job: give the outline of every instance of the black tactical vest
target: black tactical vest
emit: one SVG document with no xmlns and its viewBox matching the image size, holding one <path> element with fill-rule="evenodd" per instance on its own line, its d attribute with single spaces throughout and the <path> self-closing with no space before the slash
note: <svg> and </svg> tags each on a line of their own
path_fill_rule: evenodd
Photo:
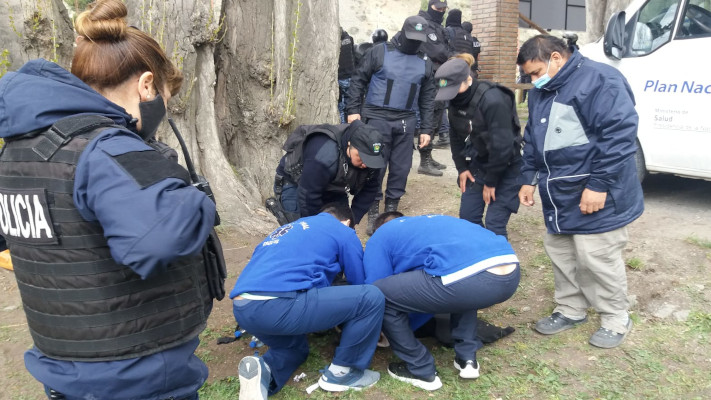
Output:
<svg viewBox="0 0 711 400">
<path fill-rule="evenodd" d="M 448 115 L 450 120 L 450 124 L 456 127 L 462 132 L 469 132 L 469 136 L 466 139 L 466 156 L 478 156 L 481 160 L 489 156 L 485 139 L 489 137 L 488 125 L 480 108 L 481 100 L 486 91 L 496 88 L 504 92 L 510 100 L 511 107 L 513 131 L 511 132 L 513 140 L 513 145 L 512 149 L 513 159 L 517 160 L 521 158 L 521 145 L 522 141 L 520 121 L 517 114 L 515 96 L 511 89 L 498 83 L 487 81 L 475 81 L 474 94 L 466 110 L 457 109 L 450 104 Z"/>
<path fill-rule="evenodd" d="M 78 159 L 89 142 L 101 132 L 102 126 L 113 125 L 108 117 L 98 124 L 95 115 L 84 119 L 75 117 L 60 120 L 48 130 L 28 134 L 7 140 L 0 156 L 0 227 L 10 249 L 15 273 L 30 331 L 36 347 L 46 355 L 56 359 L 76 361 L 110 361 L 146 356 L 190 341 L 203 330 L 212 306 L 202 256 L 182 257 L 173 262 L 165 273 L 143 280 L 127 266 L 117 264 L 112 257 L 102 228 L 98 223 L 85 221 L 76 209 L 73 199 L 74 175 Z"/>
<path fill-rule="evenodd" d="M 325 124 L 321 125 L 301 125 L 295 131 L 290 134 L 282 148 L 286 153 L 284 156 L 284 171 L 292 182 L 298 184 L 303 170 L 303 145 L 310 136 L 317 133 L 324 134 L 336 142 L 339 154 L 338 169 L 336 176 L 330 183 L 326 190 L 330 192 L 347 193 L 354 195 L 358 193 L 363 187 L 375 170 L 376 174 L 379 170 L 367 169 L 351 168 L 345 152 L 341 147 L 341 142 L 344 132 L 350 126 L 346 124 L 332 125 Z"/>
</svg>

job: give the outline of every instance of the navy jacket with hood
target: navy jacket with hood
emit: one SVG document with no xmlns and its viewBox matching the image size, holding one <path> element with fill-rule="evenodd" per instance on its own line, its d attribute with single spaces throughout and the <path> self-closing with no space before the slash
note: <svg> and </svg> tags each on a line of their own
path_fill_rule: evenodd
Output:
<svg viewBox="0 0 711 400">
<path fill-rule="evenodd" d="M 209 198 L 195 188 L 176 178 L 168 178 L 143 189 L 111 157 L 134 151 L 154 151 L 139 136 L 128 129 L 107 128 L 88 144 L 78 161 L 74 185 L 74 203 L 84 219 L 99 222 L 104 230 L 113 258 L 118 262 L 129 267 L 143 278 L 161 273 L 169 262 L 179 256 L 199 253 L 214 224 L 215 205 Z M 45 385 L 68 395 L 76 393 L 95 398 L 132 399 L 161 399 L 184 396 L 195 392 L 207 378 L 207 368 L 193 353 L 198 344 L 198 337 L 184 344 L 149 356 L 119 361 L 99 362 L 74 362 L 51 359 L 34 348 L 25 353 L 26 367 L 33 376 Z M 136 129 L 130 124 L 133 117 L 64 69 L 53 63 L 40 59 L 29 62 L 16 72 L 8 72 L 0 81 L 0 137 L 6 139 L 34 131 L 44 130 L 61 118 L 79 114 L 96 114 L 111 118 L 116 124 Z"/>
<path fill-rule="evenodd" d="M 557 74 L 541 89 L 532 89 L 529 99 L 529 119 L 525 130 L 521 184 L 530 185 L 538 184 L 546 225 L 549 233 L 587 234 L 608 232 L 626 225 L 641 215 L 643 211 L 642 189 L 637 177 L 634 157 L 637 147 L 638 116 L 635 110 L 632 90 L 623 76 L 614 68 L 588 59 L 575 51 Z M 604 208 L 592 214 L 582 215 L 579 206 L 582 193 L 585 188 L 607 194 Z"/>
<path fill-rule="evenodd" d="M 377 196 L 379 169 L 368 168 L 362 169 L 354 167 L 347 158 L 353 186 L 349 194 L 344 187 L 340 192 L 330 192 L 329 188 L 338 174 L 338 169 L 342 168 L 340 164 L 341 151 L 345 152 L 353 132 L 360 122 L 348 125 L 343 134 L 340 145 L 325 134 L 315 133 L 308 137 L 303 144 L 303 168 L 299 182 L 291 182 L 298 186 L 298 198 L 299 210 L 302 217 L 316 215 L 325 204 L 332 202 L 336 202 L 350 194 L 354 195 L 350 205 L 354 215 L 356 225 L 367 212 Z M 285 171 L 285 156 L 283 156 L 276 170 L 277 174 L 287 177 L 289 176 Z"/>
</svg>

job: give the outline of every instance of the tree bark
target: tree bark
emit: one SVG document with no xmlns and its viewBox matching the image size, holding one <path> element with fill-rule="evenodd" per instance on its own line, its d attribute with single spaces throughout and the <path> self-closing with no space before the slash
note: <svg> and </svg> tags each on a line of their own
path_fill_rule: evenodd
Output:
<svg viewBox="0 0 711 400">
<path fill-rule="evenodd" d="M 169 112 L 184 137 L 196 169 L 210 181 L 223 222 L 247 233 L 264 234 L 276 226 L 276 221 L 263 206 L 264 199 L 272 195 L 273 175 L 282 153 L 280 149 L 289 132 L 302 123 L 337 123 L 337 66 L 339 43 L 338 2 L 314 0 L 244 0 L 240 1 L 206 0 L 127 0 L 129 23 L 152 35 L 183 72 L 185 79 L 181 92 L 170 101 Z M 14 39 L 12 27 L 0 31 L 0 39 L 12 46 L 12 70 L 16 69 L 29 59 L 43 56 L 69 68 L 74 37 L 70 21 L 61 0 L 9 0 L 10 7 L 0 13 L 15 23 L 15 29 L 23 28 L 19 39 Z M 158 133 L 159 138 L 175 148 L 180 146 L 165 123 Z M 41 30 L 31 23 L 39 19 Z"/>
<path fill-rule="evenodd" d="M 218 77 L 216 102 L 222 139 L 231 163 L 253 176 L 256 187 L 264 198 L 271 194 L 275 169 L 282 153 L 280 149 L 287 135 L 298 125 L 308 123 L 337 123 L 337 58 L 339 42 L 337 3 L 314 0 L 273 1 L 248 0 L 227 7 L 224 24 L 227 28 L 224 39 L 218 47 L 217 60 Z"/>
<path fill-rule="evenodd" d="M 610 17 L 615 13 L 623 10 L 630 4 L 632 0 L 586 0 L 586 37 L 581 41 L 585 43 L 594 41 L 601 37 L 603 34 Z"/>
<path fill-rule="evenodd" d="M 0 57 L 0 68 L 13 71 L 18 69 L 27 61 L 37 58 L 44 58 L 55 62 L 67 69 L 72 59 L 74 38 L 72 23 L 62 0 L 6 0 L 0 8 L 0 54 L 3 50 L 8 49 L 7 56 Z"/>
<path fill-rule="evenodd" d="M 276 221 L 263 206 L 264 199 L 272 195 L 273 175 L 281 154 L 280 148 L 287 135 L 297 124 L 336 122 L 338 28 L 336 3 L 321 4 L 316 0 L 230 1 L 212 0 L 151 3 L 152 7 L 145 6 L 145 0 L 128 0 L 132 20 L 140 21 L 142 29 L 152 34 L 183 70 L 185 82 L 179 96 L 171 102 L 170 111 L 185 138 L 197 170 L 209 180 L 214 191 L 223 222 L 247 233 L 265 234 L 276 226 Z M 177 149 L 177 142 L 164 125 L 159 137 Z M 329 32 L 317 31 L 317 25 L 326 27 Z"/>
</svg>

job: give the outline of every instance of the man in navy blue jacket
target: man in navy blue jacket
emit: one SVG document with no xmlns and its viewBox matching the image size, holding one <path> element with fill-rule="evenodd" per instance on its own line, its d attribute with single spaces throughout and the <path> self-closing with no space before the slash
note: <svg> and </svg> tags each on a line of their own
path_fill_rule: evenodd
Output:
<svg viewBox="0 0 711 400">
<path fill-rule="evenodd" d="M 633 324 L 628 314 L 627 281 L 622 252 L 628 237 L 626 226 L 643 213 L 643 196 L 636 172 L 635 159 L 638 120 L 631 88 L 621 73 L 612 67 L 589 60 L 575 50 L 572 54 L 564 41 L 553 36 L 539 35 L 522 44 L 517 60 L 524 73 L 529 74 L 535 87 L 529 94 L 529 119 L 524 136 L 523 163 L 519 196 L 521 204 L 531 207 L 536 184 L 539 188 L 547 231 L 543 244 L 553 264 L 556 307 L 552 315 L 537 321 L 536 328 L 539 333 L 552 335 L 587 321 L 587 308 L 594 307 L 601 317 L 601 328 L 590 337 L 590 343 L 596 347 L 611 348 L 620 345 Z"/>
<path fill-rule="evenodd" d="M 244 269 L 230 294 L 234 302 L 234 315 L 240 326 L 270 347 L 263 357 L 244 357 L 239 366 L 241 399 L 263 399 L 278 392 L 296 369 L 305 361 L 310 351 L 306 334 L 326 330 L 341 324 L 342 335 L 331 364 L 319 380 L 319 387 L 329 391 L 359 390 L 377 383 L 380 373 L 366 369 L 370 363 L 379 337 L 383 315 L 384 296 L 375 286 L 354 284 L 363 282 L 362 245 L 354 230 L 348 227 L 353 217 L 351 210 L 346 205 L 327 205 L 319 215 L 303 218 L 278 228 L 256 247 L 251 259 Z M 354 285 L 330 286 L 339 272 L 344 272 L 347 280 Z"/>
<path fill-rule="evenodd" d="M 438 390 L 442 385 L 435 368 L 434 358 L 416 337 L 409 325 L 408 313 L 451 314 L 451 336 L 454 340 L 455 366 L 461 378 L 472 379 L 479 377 L 479 366 L 475 352 L 484 345 L 477 336 L 477 311 L 505 301 L 516 291 L 520 278 L 518 258 L 505 238 L 468 221 L 444 215 L 404 217 L 398 211 L 380 214 L 376 222 L 376 231 L 366 244 L 363 263 L 364 267 L 363 282 L 372 283 L 382 291 L 386 299 L 383 331 L 394 353 L 405 362 L 389 364 L 388 371 L 392 377 L 426 390 Z M 432 235 L 433 232 L 447 232 L 447 235 Z"/>
</svg>

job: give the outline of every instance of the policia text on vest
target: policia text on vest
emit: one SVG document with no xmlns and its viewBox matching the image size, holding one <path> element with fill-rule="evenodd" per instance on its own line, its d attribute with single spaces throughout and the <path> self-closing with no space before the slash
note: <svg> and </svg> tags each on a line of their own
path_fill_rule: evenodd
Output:
<svg viewBox="0 0 711 400">
<path fill-rule="evenodd" d="M 46 194 L 45 190 L 18 190 L 14 193 L 0 192 L 0 228 L 3 236 L 10 237 L 16 241 L 24 241 L 31 240 L 35 243 L 39 243 L 52 244 L 57 242 L 56 236 L 51 224 L 47 221 L 51 221 L 48 212 Z"/>
</svg>

